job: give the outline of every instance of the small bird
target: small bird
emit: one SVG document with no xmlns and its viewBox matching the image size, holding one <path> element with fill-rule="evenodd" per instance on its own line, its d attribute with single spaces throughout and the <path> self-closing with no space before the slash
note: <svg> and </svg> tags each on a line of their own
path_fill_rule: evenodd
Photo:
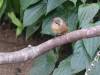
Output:
<svg viewBox="0 0 100 75">
<path fill-rule="evenodd" d="M 68 33 L 68 27 L 64 20 L 59 17 L 55 17 L 52 22 L 51 26 L 52 32 L 56 35 L 62 35 L 66 33 L 67 31 Z"/>
</svg>

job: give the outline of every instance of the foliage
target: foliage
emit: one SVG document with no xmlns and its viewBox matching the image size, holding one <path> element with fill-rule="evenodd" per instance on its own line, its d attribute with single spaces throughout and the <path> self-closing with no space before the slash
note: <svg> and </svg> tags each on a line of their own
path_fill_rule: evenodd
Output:
<svg viewBox="0 0 100 75">
<path fill-rule="evenodd" d="M 16 30 L 16 34 L 17 36 L 20 35 L 23 29 L 23 26 L 19 19 L 15 16 L 14 12 L 10 12 L 9 11 L 8 16 L 17 27 Z"/>
<path fill-rule="evenodd" d="M 3 0 L 5 1 L 1 0 L 0 3 L 0 20 L 6 8 L 6 6 L 7 0 Z"/>
<path fill-rule="evenodd" d="M 33 66 L 30 72 L 30 75 L 39 75 L 41 72 L 41 75 L 49 75 L 53 70 L 55 66 L 55 64 L 57 60 L 57 55 L 53 53 L 55 52 L 51 51 L 50 52 L 41 56 L 34 60 L 33 64 L 34 68 Z"/>
<path fill-rule="evenodd" d="M 3 0 L 0 0 L 0 8 L 1 8 L 3 4 Z"/>
<path fill-rule="evenodd" d="M 85 70 L 85 68 L 89 63 L 89 58 L 83 45 L 83 42 L 82 41 L 78 41 L 74 44 L 74 48 L 73 46 L 74 50 L 71 60 L 71 66 L 73 73 L 76 73 L 82 71 L 84 68 Z M 80 65 L 80 66 L 79 67 L 79 65 Z"/>
<path fill-rule="evenodd" d="M 64 19 L 65 21 L 68 25 L 69 32 L 79 29 L 86 28 L 98 25 L 100 25 L 100 1 L 98 0 L 0 0 L 0 16 L 1 20 L 3 15 L 7 14 L 7 15 L 12 22 L 16 27 L 16 35 L 19 36 L 24 30 L 26 33 L 26 39 L 27 39 L 33 35 L 36 31 L 41 29 L 40 33 L 43 34 L 52 35 L 52 36 L 54 35 L 51 30 L 51 28 L 50 26 L 53 18 L 58 16 Z M 30 75 L 40 75 L 41 72 L 41 75 L 51 75 L 49 74 L 58 75 L 76 75 L 76 73 L 78 73 L 84 70 L 89 66 L 95 55 L 95 54 L 100 46 L 100 37 L 93 37 L 95 38 L 84 39 L 77 41 L 72 44 L 73 50 L 73 54 L 72 54 L 67 58 L 66 58 L 62 61 L 60 63 L 57 68 L 56 66 L 55 68 L 57 61 L 57 56 L 59 56 L 59 54 L 55 54 L 53 51 L 46 54 L 37 58 L 38 59 L 34 60 L 31 71 L 30 70 Z M 98 65 L 95 69 L 94 71 L 90 72 L 91 74 L 89 75 L 96 75 L 97 73 L 100 74 L 99 71 L 100 66 L 97 64 Z"/>
<path fill-rule="evenodd" d="M 74 74 L 71 72 L 71 65 L 70 61 L 71 57 L 70 57 L 66 59 L 61 62 L 60 63 L 58 67 L 58 68 L 55 69 L 53 73 L 53 75 L 67 75 L 65 74 L 70 75 Z"/>
</svg>

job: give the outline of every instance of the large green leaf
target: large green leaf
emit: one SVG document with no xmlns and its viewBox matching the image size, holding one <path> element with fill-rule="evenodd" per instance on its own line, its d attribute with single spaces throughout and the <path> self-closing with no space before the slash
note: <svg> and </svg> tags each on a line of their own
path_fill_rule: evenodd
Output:
<svg viewBox="0 0 100 75">
<path fill-rule="evenodd" d="M 3 4 L 3 0 L 0 0 L 0 8 L 1 8 Z"/>
<path fill-rule="evenodd" d="M 42 32 L 40 33 L 52 35 L 53 34 L 51 29 L 52 17 L 50 16 L 48 17 L 45 19 L 44 19 L 42 27 Z"/>
<path fill-rule="evenodd" d="M 55 69 L 53 73 L 53 75 L 73 75 L 71 69 L 70 58 L 68 58 L 66 59 L 61 62 L 60 63 L 58 67 L 58 68 Z"/>
<path fill-rule="evenodd" d="M 9 11 L 8 16 L 14 24 L 18 27 L 22 27 L 22 23 L 21 22 L 16 16 L 14 13 L 15 12 L 10 12 Z"/>
<path fill-rule="evenodd" d="M 87 54 L 82 41 L 77 41 L 74 46 L 73 49 L 74 47 L 74 52 L 71 59 L 71 66 L 73 73 L 77 73 L 85 69 L 86 67 L 89 63 L 89 58 Z"/>
<path fill-rule="evenodd" d="M 55 66 L 55 62 L 57 61 L 57 56 L 52 52 L 54 51 L 50 51 L 50 52 L 41 56 L 34 60 L 33 61 L 32 69 L 30 71 L 30 75 L 50 75 L 50 74 L 53 70 Z"/>
<path fill-rule="evenodd" d="M 37 5 L 27 9 L 26 10 L 24 13 L 24 15 L 23 22 L 24 26 L 28 26 L 34 24 L 45 12 L 45 6 L 42 2 L 42 4 Z"/>
<path fill-rule="evenodd" d="M 94 38 L 83 39 L 83 42 L 86 49 L 88 53 L 91 57 L 92 58 L 97 50 L 97 49 L 100 45 L 100 37 L 92 37 Z M 96 25 L 100 25 L 100 21 L 94 24 L 90 23 L 90 24 L 83 25 L 85 26 L 81 28 L 86 28 L 91 27 Z"/>
<path fill-rule="evenodd" d="M 1 18 L 6 8 L 7 0 L 4 0 L 3 3 L 2 7 L 0 9 L 0 18 Z"/>
<path fill-rule="evenodd" d="M 88 53 L 91 57 L 92 58 L 97 50 L 97 49 L 100 45 L 100 37 L 93 37 L 95 38 L 83 39 L 84 45 Z"/>
<path fill-rule="evenodd" d="M 11 20 L 13 24 L 17 26 L 16 32 L 16 36 L 18 36 L 22 33 L 23 29 L 23 25 L 19 19 L 18 19 L 14 13 L 15 12 L 10 12 L 9 11 L 8 16 Z"/>
<path fill-rule="evenodd" d="M 78 14 L 78 19 L 81 26 L 88 23 L 93 20 L 94 17 L 97 13 L 99 9 L 99 5 L 95 3 L 93 3 L 91 4 L 82 5 L 79 7 Z"/>
<path fill-rule="evenodd" d="M 91 69 L 92 70 L 88 72 L 88 75 L 100 75 L 100 61 L 99 59 L 98 63 L 95 63 L 95 67 Z"/>
<path fill-rule="evenodd" d="M 34 33 L 38 30 L 40 26 L 36 24 L 34 24 L 32 25 L 27 27 L 26 32 L 26 39 L 27 39 Z"/>
<path fill-rule="evenodd" d="M 57 7 L 59 6 L 67 0 L 48 0 L 47 7 L 47 13 L 51 11 Z"/>
<path fill-rule="evenodd" d="M 70 61 L 71 57 L 67 58 L 61 62 L 60 63 L 58 67 L 58 68 L 55 69 L 53 73 L 53 75 L 73 75 L 71 70 L 71 66 Z"/>
<path fill-rule="evenodd" d="M 75 7 L 73 10 L 69 12 L 67 19 L 68 29 L 68 31 L 72 31 L 77 29 L 77 25 L 78 19 L 77 9 Z"/>
<path fill-rule="evenodd" d="M 39 1 L 41 0 L 20 0 L 21 9 L 23 9 L 23 10 L 30 6 L 30 5 L 34 4 Z"/>
</svg>

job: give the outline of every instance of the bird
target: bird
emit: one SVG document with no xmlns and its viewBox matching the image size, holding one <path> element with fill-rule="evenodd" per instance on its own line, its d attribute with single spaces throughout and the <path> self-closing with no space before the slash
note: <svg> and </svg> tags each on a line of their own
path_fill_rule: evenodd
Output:
<svg viewBox="0 0 100 75">
<path fill-rule="evenodd" d="M 51 29 L 52 31 L 56 36 L 61 35 L 62 35 L 68 32 L 68 27 L 66 23 L 63 19 L 59 17 L 54 17 L 56 18 L 53 18 L 51 25 Z"/>
</svg>

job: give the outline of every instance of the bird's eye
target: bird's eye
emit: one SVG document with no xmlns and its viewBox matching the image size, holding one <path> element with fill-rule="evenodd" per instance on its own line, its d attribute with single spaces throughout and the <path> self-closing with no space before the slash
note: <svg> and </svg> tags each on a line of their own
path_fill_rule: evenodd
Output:
<svg viewBox="0 0 100 75">
<path fill-rule="evenodd" d="M 59 25 L 60 25 L 60 22 L 57 20 L 54 22 Z"/>
</svg>

